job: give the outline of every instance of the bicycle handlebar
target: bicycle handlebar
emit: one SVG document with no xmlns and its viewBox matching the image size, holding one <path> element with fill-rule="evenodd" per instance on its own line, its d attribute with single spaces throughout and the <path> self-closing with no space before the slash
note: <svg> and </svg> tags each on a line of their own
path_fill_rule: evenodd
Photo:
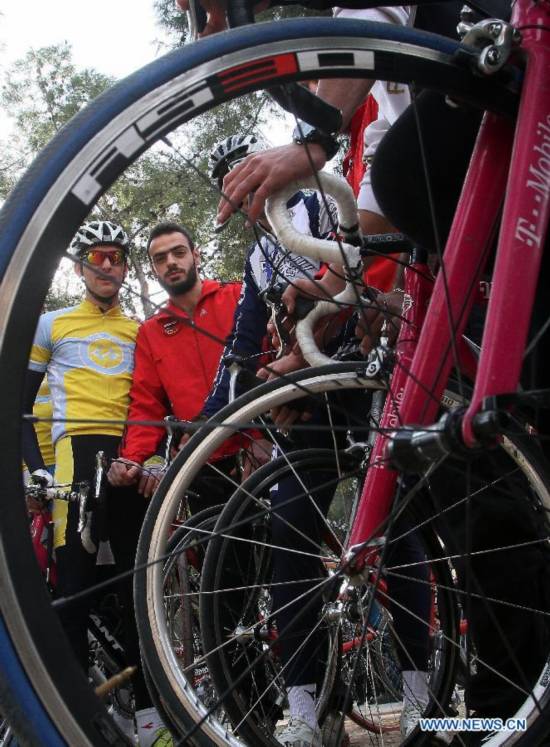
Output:
<svg viewBox="0 0 550 747">
<path fill-rule="evenodd" d="M 360 239 L 360 230 L 357 223 L 357 209 L 354 194 L 347 182 L 341 178 L 324 172 L 320 172 L 308 179 L 299 182 L 293 182 L 269 198 L 266 203 L 266 214 L 281 244 L 288 250 L 323 262 L 345 265 L 346 285 L 343 291 L 335 296 L 333 301 L 321 301 L 302 319 L 296 324 L 296 337 L 304 358 L 312 366 L 333 362 L 331 358 L 320 351 L 314 338 L 313 330 L 315 325 L 320 318 L 338 313 L 341 304 L 348 304 L 356 300 L 357 292 L 351 281 L 361 272 L 361 248 L 350 243 L 330 241 L 303 234 L 294 228 L 286 206 L 291 197 L 302 188 L 319 189 L 333 197 L 336 203 L 338 214 L 339 230 L 347 237 L 353 240 Z"/>
<path fill-rule="evenodd" d="M 36 484 L 29 484 L 24 487 L 25 496 L 32 499 L 46 503 L 48 501 L 56 499 L 71 502 L 75 502 L 80 500 L 83 492 L 89 488 L 88 483 L 81 483 L 78 491 L 68 491 L 63 489 L 63 486 L 50 487 L 46 487 Z"/>
</svg>

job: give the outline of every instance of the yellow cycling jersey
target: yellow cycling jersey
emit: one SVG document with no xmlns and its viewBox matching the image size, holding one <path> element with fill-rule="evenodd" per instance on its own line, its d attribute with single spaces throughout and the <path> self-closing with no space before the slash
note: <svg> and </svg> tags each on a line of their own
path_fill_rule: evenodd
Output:
<svg viewBox="0 0 550 747">
<path fill-rule="evenodd" d="M 122 421 L 126 418 L 133 370 L 135 340 L 139 324 L 124 315 L 118 306 L 105 312 L 86 299 L 77 306 L 45 313 L 40 318 L 31 353 L 29 368 L 34 371 L 47 372 L 53 406 L 53 417 L 69 422 L 53 422 L 52 439 L 54 444 L 63 436 L 98 434 L 122 435 L 123 423 L 94 423 L 93 420 Z"/>
</svg>

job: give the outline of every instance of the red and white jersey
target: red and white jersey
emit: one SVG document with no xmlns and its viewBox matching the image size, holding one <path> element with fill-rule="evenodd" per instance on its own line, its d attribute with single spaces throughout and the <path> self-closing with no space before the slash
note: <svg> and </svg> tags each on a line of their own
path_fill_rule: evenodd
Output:
<svg viewBox="0 0 550 747">
<path fill-rule="evenodd" d="M 376 81 L 373 85 L 370 92 L 378 106 L 378 118 L 365 128 L 363 158 L 367 164 L 372 158 L 380 141 L 390 127 L 409 105 L 411 100 L 408 85 L 383 81 Z M 387 6 L 369 9 L 353 9 L 335 8 L 334 16 L 344 18 L 354 18 L 376 22 L 389 23 L 404 26 L 410 26 L 414 25 L 415 6 Z M 361 183 L 358 199 L 358 207 L 382 215 L 382 212 L 373 194 L 368 166 Z"/>
</svg>

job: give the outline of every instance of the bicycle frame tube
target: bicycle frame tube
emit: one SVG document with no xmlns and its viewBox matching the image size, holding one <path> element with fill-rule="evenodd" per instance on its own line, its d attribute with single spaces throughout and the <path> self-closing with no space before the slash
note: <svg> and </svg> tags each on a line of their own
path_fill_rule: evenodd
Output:
<svg viewBox="0 0 550 747">
<path fill-rule="evenodd" d="M 463 436 L 467 445 L 472 445 L 475 439 L 472 429 L 472 420 L 486 397 L 516 392 L 519 380 L 550 212 L 550 2 L 530 5 L 525 10 L 520 4 L 514 18 L 522 32 L 524 49 L 527 56 L 527 67 L 516 131 L 493 279 L 493 285 L 484 332 L 479 370 L 471 403 L 463 422 Z M 519 277 L 521 281 L 521 293 L 517 295 Z"/>
<path fill-rule="evenodd" d="M 404 392 L 400 414 L 403 424 L 425 424 L 433 422 L 439 408 L 439 402 L 453 362 L 460 368 L 461 360 L 454 360 L 457 353 L 457 341 L 462 335 L 475 298 L 474 290 L 478 285 L 493 234 L 504 193 L 513 134 L 512 123 L 487 113 L 483 120 L 445 250 L 443 265 L 438 275 L 425 320 L 423 333 L 420 337 Z"/>
<path fill-rule="evenodd" d="M 455 343 L 462 334 L 475 297 L 473 290 L 478 284 L 504 193 L 513 133 L 512 124 L 488 113 L 483 120 L 445 250 L 444 269 L 439 271 L 430 299 L 430 289 L 413 282 L 421 277 L 415 273 L 407 273 L 407 292 L 415 301 L 404 317 L 415 324 L 415 340 L 407 330 L 410 325 L 402 324 L 396 348 L 397 360 L 391 382 L 391 392 L 387 397 L 381 422 L 381 434 L 377 435 L 357 512 L 350 535 L 348 559 L 354 554 L 354 550 L 383 533 L 395 494 L 397 473 L 388 467 L 385 457 L 387 438 L 384 433 L 399 426 L 432 422 L 435 418 L 453 360 L 452 354 L 458 347 L 450 342 L 449 321 L 455 331 Z M 354 557 L 352 566 L 358 569 L 371 559 L 373 551 L 365 548 Z M 404 334 L 407 338 L 406 349 L 401 344 Z M 428 310 L 423 313 L 429 297 Z M 482 201 L 475 195 L 485 195 Z"/>
<path fill-rule="evenodd" d="M 478 285 L 505 193 L 506 198 L 481 355 L 472 402 L 464 420 L 464 435 L 467 446 L 475 443 L 470 423 L 485 397 L 517 389 L 549 214 L 550 190 L 550 31 L 541 27 L 550 25 L 550 3 L 546 0 L 539 5 L 526 3 L 515 10 L 513 22 L 522 29 L 528 63 L 516 126 L 501 117 L 486 113 L 482 123 L 445 250 L 443 267 L 438 275 L 406 382 L 402 387 L 403 370 L 397 364 L 392 379 L 392 390 L 398 392 L 397 414 L 392 403 L 386 405 L 381 425 L 383 433 L 397 417 L 401 425 L 428 424 L 434 421 L 453 362 L 461 369 L 459 341 L 462 335 L 474 301 L 474 290 Z M 396 486 L 396 474 L 382 462 L 388 436 L 378 435 L 373 456 L 350 537 L 349 548 L 361 546 L 380 534 L 388 517 Z M 369 556 L 366 547 L 352 563 L 357 567 Z M 522 299 L 516 297 L 519 276 L 522 284 Z"/>
<path fill-rule="evenodd" d="M 396 360 L 380 423 L 381 433 L 377 436 L 370 458 L 370 465 L 362 492 L 356 516 L 350 535 L 349 544 L 350 548 L 360 544 L 366 539 L 381 535 L 394 496 L 397 473 L 388 467 L 385 458 L 385 451 L 387 439 L 383 434 L 388 430 L 392 430 L 402 424 L 400 410 L 406 381 L 426 312 L 426 306 L 432 287 L 426 264 L 414 264 L 405 269 L 405 300 L 410 299 L 410 304 L 404 303 L 403 319 L 396 345 Z"/>
</svg>

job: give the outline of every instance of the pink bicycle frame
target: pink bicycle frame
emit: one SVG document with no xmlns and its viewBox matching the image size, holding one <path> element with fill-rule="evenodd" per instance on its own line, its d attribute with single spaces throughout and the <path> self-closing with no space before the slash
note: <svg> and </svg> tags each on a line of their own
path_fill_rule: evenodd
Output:
<svg viewBox="0 0 550 747">
<path fill-rule="evenodd" d="M 353 566 L 359 567 L 369 558 L 368 543 L 382 533 L 389 516 L 396 489 L 397 473 L 389 468 L 385 456 L 387 438 L 383 434 L 399 425 L 424 426 L 434 422 L 453 363 L 462 368 L 465 353 L 459 345 L 473 302 L 487 252 L 504 198 L 503 212 L 493 275 L 493 281 L 473 395 L 463 421 L 464 444 L 470 448 L 476 444 L 471 422 L 486 397 L 517 391 L 550 212 L 550 1 L 517 0 L 511 22 L 522 34 L 521 50 L 526 62 L 519 112 L 515 125 L 504 118 L 487 113 L 482 123 L 444 253 L 444 271 L 440 270 L 424 317 L 426 289 L 413 280 L 410 293 L 416 306 L 407 313 L 396 347 L 396 363 L 381 422 L 381 432 L 376 441 L 357 514 L 350 534 L 348 559 L 353 558 Z M 354 558 L 354 547 L 363 549 Z M 518 297 L 518 277 L 521 283 L 521 293 Z M 411 328 L 419 340 L 411 338 Z"/>
</svg>

